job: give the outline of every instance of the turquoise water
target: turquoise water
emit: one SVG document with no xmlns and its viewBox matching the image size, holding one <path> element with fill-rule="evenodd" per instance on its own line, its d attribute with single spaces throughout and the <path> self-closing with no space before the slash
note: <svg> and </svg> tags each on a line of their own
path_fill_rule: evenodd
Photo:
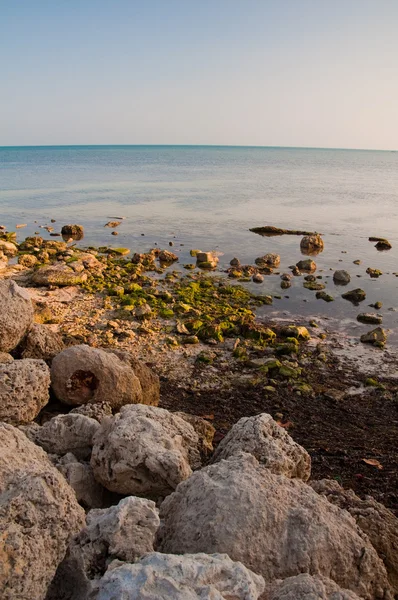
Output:
<svg viewBox="0 0 398 600">
<path fill-rule="evenodd" d="M 221 251 L 220 268 L 226 267 L 234 255 L 247 264 L 266 252 L 278 252 L 282 257 L 280 273 L 300 259 L 299 238 L 290 236 L 263 238 L 247 231 L 252 227 L 265 224 L 298 229 L 316 230 L 324 233 L 325 251 L 315 259 L 322 276 L 330 275 L 330 269 L 345 268 L 352 274 L 352 281 L 348 289 L 361 286 L 369 296 L 359 310 L 340 298 L 342 290 L 327 278 L 327 288 L 337 299 L 329 304 L 315 300 L 314 293 L 302 288 L 302 278 L 295 278 L 293 287 L 282 294 L 290 296 L 275 303 L 275 309 L 314 315 L 338 317 L 344 326 L 376 300 L 384 301 L 385 324 L 392 329 L 397 325 L 396 309 L 398 280 L 392 273 L 398 270 L 398 152 L 243 147 L 160 146 L 66 146 L 62 147 L 0 147 L 0 223 L 12 230 L 17 223 L 27 223 L 28 227 L 18 232 L 20 238 L 37 231 L 46 236 L 47 232 L 37 228 L 56 218 L 55 227 L 76 222 L 85 226 L 86 236 L 81 244 L 104 243 L 143 251 L 156 244 L 166 247 L 171 240 L 182 262 L 190 262 L 189 249 L 196 248 Z M 369 235 L 387 237 L 393 245 L 392 250 L 380 254 L 368 240 Z M 279 275 L 272 275 L 254 289 L 263 292 L 280 293 Z M 111 217 L 127 217 L 118 229 L 119 236 L 115 237 L 103 226 Z M 384 274 L 380 279 L 371 280 L 365 272 L 367 267 L 380 268 Z M 363 260 L 360 266 L 352 265 L 355 259 Z"/>
</svg>

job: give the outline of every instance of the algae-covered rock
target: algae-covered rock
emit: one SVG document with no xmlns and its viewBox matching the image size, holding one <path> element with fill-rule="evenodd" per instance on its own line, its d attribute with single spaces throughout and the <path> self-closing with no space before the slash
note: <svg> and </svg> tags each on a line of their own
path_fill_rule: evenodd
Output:
<svg viewBox="0 0 398 600">
<path fill-rule="evenodd" d="M 77 273 L 71 268 L 63 264 L 56 265 L 44 266 L 34 272 L 31 278 L 32 283 L 39 286 L 68 286 L 79 285 L 87 280 L 87 273 L 83 272 Z"/>
<path fill-rule="evenodd" d="M 321 299 L 327 302 L 331 302 L 335 300 L 334 299 L 331 295 L 324 291 L 319 291 L 317 292 L 316 293 L 316 297 L 317 299 Z"/>
<path fill-rule="evenodd" d="M 299 261 L 296 265 L 297 267 L 300 271 L 312 272 L 311 273 L 315 271 L 317 267 L 316 263 L 313 260 L 309 259 Z"/>
<path fill-rule="evenodd" d="M 281 331 L 281 334 L 286 337 L 291 337 L 307 341 L 311 339 L 311 336 L 306 327 L 302 326 L 290 325 L 289 326 L 283 327 Z"/>
<path fill-rule="evenodd" d="M 357 320 L 362 323 L 369 324 L 381 324 L 383 320 L 383 319 L 382 315 L 380 315 L 372 313 L 362 313 L 357 316 Z"/>
<path fill-rule="evenodd" d="M 384 329 L 380 327 L 378 327 L 373 330 L 365 334 L 361 335 L 360 341 L 364 343 L 368 343 L 372 344 L 376 346 L 383 347 L 387 339 L 387 335 Z"/>
<path fill-rule="evenodd" d="M 366 299 L 366 294 L 364 290 L 358 288 L 353 290 L 352 290 L 342 294 L 342 298 L 343 298 L 350 301 L 354 303 L 358 303 Z"/>
<path fill-rule="evenodd" d="M 370 275 L 371 278 L 377 278 L 381 276 L 383 274 L 381 270 L 368 267 L 366 270 L 366 273 Z"/>
</svg>

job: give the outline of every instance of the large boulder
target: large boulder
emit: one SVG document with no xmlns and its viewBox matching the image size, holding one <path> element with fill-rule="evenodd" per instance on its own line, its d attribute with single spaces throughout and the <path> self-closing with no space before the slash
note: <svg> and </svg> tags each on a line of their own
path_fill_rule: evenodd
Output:
<svg viewBox="0 0 398 600">
<path fill-rule="evenodd" d="M 159 525 L 159 518 L 155 503 L 149 500 L 131 496 L 121 500 L 118 504 L 107 509 L 90 510 L 86 516 L 87 525 L 71 542 L 64 560 L 60 565 L 51 586 L 46 600 L 81 600 L 87 597 L 94 585 L 104 574 L 110 563 L 115 559 L 132 562 L 148 552 L 153 552 L 153 546 L 156 531 Z"/>
<path fill-rule="evenodd" d="M 334 480 L 313 481 L 311 485 L 315 491 L 327 498 L 328 501 L 342 509 L 347 510 L 355 520 L 358 526 L 368 537 L 385 565 L 390 582 L 396 595 L 398 595 L 398 518 L 384 506 L 369 496 L 364 499 L 359 498 L 352 490 L 345 490 Z"/>
<path fill-rule="evenodd" d="M 53 359 L 51 369 L 51 383 L 54 393 L 60 401 L 70 405 L 80 405 L 88 403 L 108 402 L 115 410 L 126 404 L 142 403 L 143 397 L 140 381 L 129 365 L 119 359 L 116 355 L 85 345 L 77 345 L 66 349 Z"/>
<path fill-rule="evenodd" d="M 334 582 L 329 579 L 317 576 L 312 576 L 306 573 L 288 578 L 282 581 L 278 581 L 272 584 L 265 595 L 268 600 L 361 600 L 358 596 L 350 590 L 342 589 Z"/>
<path fill-rule="evenodd" d="M 1 334 L 0 339 L 0 352 L 9 352 L 15 348 L 21 341 L 33 323 L 33 306 L 29 294 L 12 280 L 0 281 L 0 330 Z"/>
<path fill-rule="evenodd" d="M 135 564 L 126 564 L 116 563 L 110 567 L 99 583 L 98 590 L 89 598 L 99 600 L 112 600 L 116 598 L 122 598 L 126 600 L 161 600 L 257 600 L 264 589 L 264 583 L 263 578 L 250 571 L 242 563 L 234 562 L 225 554 L 190 554 L 179 556 L 156 553 L 147 555 Z"/>
<path fill-rule="evenodd" d="M 184 420 L 164 409 L 139 405 L 124 406 L 118 415 L 104 420 L 95 436 L 91 462 L 96 479 L 109 490 L 114 492 L 154 498 L 165 496 L 173 491 L 179 483 L 190 476 L 193 469 L 200 467 L 199 441 L 198 436 L 191 425 Z"/>
<path fill-rule="evenodd" d="M 42 427 L 36 428 L 32 433 L 30 439 L 40 446 L 49 454 L 64 455 L 71 451 L 77 458 L 83 459 L 90 458 L 94 435 L 101 426 L 96 420 L 80 414 L 68 414 L 66 415 L 59 415 L 46 422 Z"/>
<path fill-rule="evenodd" d="M 130 353 L 126 351 L 112 348 L 105 350 L 114 354 L 122 361 L 130 365 L 141 384 L 143 398 L 141 402 L 147 405 L 158 406 L 160 397 L 160 381 L 158 375 L 153 372 L 146 364 L 136 358 Z"/>
<path fill-rule="evenodd" d="M 271 415 L 264 413 L 256 416 L 241 418 L 231 429 L 218 446 L 212 458 L 213 463 L 228 458 L 242 451 L 251 454 L 262 464 L 276 474 L 282 474 L 288 477 L 297 477 L 305 481 L 309 479 L 311 471 L 311 458 L 305 449 L 296 443 L 283 428 L 274 421 Z"/>
<path fill-rule="evenodd" d="M 41 359 L 50 364 L 53 358 L 65 348 L 61 335 L 51 329 L 51 326 L 42 324 L 34 324 L 23 340 L 18 349 L 21 358 L 34 358 Z"/>
<path fill-rule="evenodd" d="M 23 360 L 18 360 L 8 363 L 0 363 L 0 420 L 15 425 L 25 424 L 35 419 L 39 412 L 49 402 L 50 373 L 49 368 L 43 360 L 27 359 Z"/>
<path fill-rule="evenodd" d="M 29 441 L 23 433 L 10 425 L 0 423 L 0 597 L 4 600 L 44 600 L 50 582 L 65 554 L 69 541 L 84 525 L 84 510 L 78 505 L 73 491 L 62 476 L 51 464 L 43 450 Z"/>
<path fill-rule="evenodd" d="M 336 582 L 340 587 L 349 589 L 365 599 L 391 598 L 391 590 L 384 565 L 368 539 L 348 513 L 330 504 L 299 479 L 289 479 L 282 475 L 275 475 L 250 455 L 243 453 L 196 472 L 162 503 L 160 511 L 161 526 L 158 532 L 157 550 L 167 553 L 225 552 L 234 560 L 241 561 L 250 569 L 262 575 L 267 583 L 304 573 L 326 577 Z"/>
</svg>

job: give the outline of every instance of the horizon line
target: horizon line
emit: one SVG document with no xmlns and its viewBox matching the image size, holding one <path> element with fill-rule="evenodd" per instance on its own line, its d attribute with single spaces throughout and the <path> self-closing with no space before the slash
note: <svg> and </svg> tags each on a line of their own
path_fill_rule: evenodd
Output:
<svg viewBox="0 0 398 600">
<path fill-rule="evenodd" d="M 353 151 L 376 152 L 397 152 L 398 150 L 394 149 L 361 148 L 341 147 L 295 146 L 261 145 L 248 145 L 226 144 L 121 144 L 114 143 L 110 144 L 39 144 L 17 145 L 0 145 L 0 149 L 31 148 L 97 148 L 120 147 L 130 148 L 133 147 L 176 148 L 227 148 L 268 149 L 291 150 L 313 150 L 336 151 Z"/>
</svg>

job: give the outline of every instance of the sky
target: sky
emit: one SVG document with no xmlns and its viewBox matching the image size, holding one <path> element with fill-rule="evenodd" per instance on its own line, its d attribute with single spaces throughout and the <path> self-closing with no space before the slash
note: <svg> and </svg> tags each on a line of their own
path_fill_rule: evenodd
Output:
<svg viewBox="0 0 398 600">
<path fill-rule="evenodd" d="M 398 0 L 0 0 L 0 145 L 137 144 L 191 144 L 398 149 Z"/>
</svg>

